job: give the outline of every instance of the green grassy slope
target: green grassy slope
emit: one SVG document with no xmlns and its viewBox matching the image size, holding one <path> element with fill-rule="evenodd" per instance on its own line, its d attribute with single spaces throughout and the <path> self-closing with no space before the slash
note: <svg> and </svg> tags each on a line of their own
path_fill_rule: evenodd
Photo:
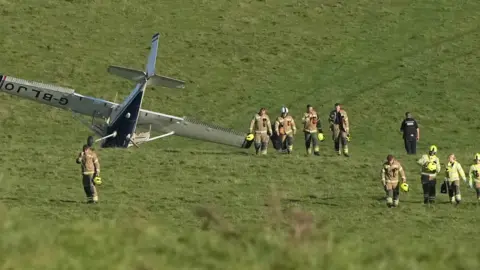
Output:
<svg viewBox="0 0 480 270">
<path fill-rule="evenodd" d="M 112 100 L 126 96 L 132 87 L 132 83 L 107 74 L 106 67 L 111 64 L 139 68 L 144 67 L 151 35 L 157 31 L 162 33 L 157 69 L 159 74 L 187 80 L 188 84 L 185 90 L 158 88 L 148 90 L 144 108 L 176 115 L 185 115 L 239 130 L 247 130 L 252 115 L 262 106 L 267 106 L 272 119 L 285 104 L 298 121 L 307 103 L 314 105 L 324 121 L 335 102 L 343 102 L 350 118 L 352 139 L 349 159 L 336 156 L 330 140 L 321 143 L 322 157 L 305 157 L 301 133 L 297 136 L 294 156 L 280 156 L 270 150 L 268 157 L 258 157 L 247 151 L 180 138 L 169 138 L 128 150 L 99 150 L 105 185 L 100 188 L 101 205 L 85 205 L 78 166 L 73 160 L 90 132 L 65 112 L 1 93 L 0 114 L 2 146 L 0 156 L 0 269 L 321 269 L 474 269 L 478 268 L 478 208 L 473 191 L 462 185 L 464 203 L 458 207 L 449 206 L 445 195 L 439 194 L 438 204 L 429 208 L 423 205 L 418 168 L 413 157 L 406 157 L 398 128 L 405 111 L 411 111 L 421 125 L 420 153 L 425 152 L 430 144 L 437 144 L 442 162 L 454 151 L 466 171 L 477 148 L 476 138 L 479 127 L 477 98 L 480 51 L 479 45 L 480 1 L 400 0 L 387 2 L 378 0 L 344 1 L 212 1 L 144 1 L 102 1 L 0 0 L 0 73 L 74 88 L 80 93 Z M 383 159 L 391 152 L 404 164 L 412 192 L 402 196 L 399 209 L 387 209 L 382 199 L 383 191 L 379 184 L 379 170 Z M 287 215 L 292 208 L 300 208 L 313 214 L 317 227 L 304 241 L 295 242 L 287 235 L 293 221 L 281 225 L 279 230 L 268 229 L 275 219 L 270 213 L 272 208 Z M 202 221 L 192 210 L 204 204 L 219 210 L 221 223 L 215 231 L 201 231 Z M 273 185 L 278 192 L 276 202 L 269 202 Z M 209 211 L 200 211 L 201 216 L 213 214 Z"/>
</svg>

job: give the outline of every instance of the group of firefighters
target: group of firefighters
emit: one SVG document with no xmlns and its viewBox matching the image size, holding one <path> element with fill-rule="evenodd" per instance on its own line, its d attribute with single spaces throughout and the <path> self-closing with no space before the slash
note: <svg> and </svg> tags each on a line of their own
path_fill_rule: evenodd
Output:
<svg viewBox="0 0 480 270">
<path fill-rule="evenodd" d="M 274 138 L 274 145 L 280 144 L 279 150 L 291 153 L 293 149 L 293 137 L 296 133 L 297 129 L 294 119 L 289 113 L 288 108 L 282 106 L 281 114 L 272 125 L 265 108 L 260 109 L 259 113 L 255 115 L 251 122 L 250 129 L 250 133 L 253 137 L 256 153 L 267 154 L 268 145 L 271 137 Z M 87 198 L 87 203 L 98 203 L 98 194 L 96 186 L 101 184 L 100 171 L 100 163 L 97 155 L 92 148 L 94 142 L 93 137 L 89 137 L 81 152 L 78 155 L 76 160 L 77 164 L 81 164 L 82 172 L 82 179 L 84 191 Z M 312 148 L 315 155 L 319 156 L 319 141 L 323 141 L 324 137 L 320 120 L 317 113 L 311 105 L 307 105 L 307 109 L 302 119 L 304 126 L 303 131 L 305 135 L 305 144 L 308 154 L 312 154 Z M 349 129 L 347 113 L 341 109 L 340 104 L 337 103 L 334 110 L 330 113 L 329 120 L 336 152 L 340 155 L 340 145 L 343 146 L 343 154 L 348 157 L 348 150 L 347 141 L 349 141 Z"/>
<path fill-rule="evenodd" d="M 261 108 L 259 112 L 255 114 L 250 123 L 249 136 L 254 142 L 254 147 L 257 154 L 267 155 L 268 144 L 271 140 L 275 148 L 284 153 L 291 154 L 293 150 L 294 137 L 297 132 L 296 122 L 290 113 L 287 107 L 282 107 L 279 115 L 275 120 L 274 124 L 272 124 L 265 108 Z M 342 109 L 340 103 L 335 103 L 335 109 L 331 111 L 328 118 L 329 124 L 329 128 L 332 133 L 332 138 L 334 142 L 334 148 L 338 155 L 342 154 L 341 149 L 343 149 L 343 154 L 348 157 L 348 142 L 350 138 L 348 117 L 346 111 Z M 302 120 L 306 152 L 308 155 L 313 154 L 319 157 L 320 153 L 319 141 L 320 142 L 325 140 L 320 119 L 317 113 L 311 105 L 306 105 L 306 111 L 303 115 Z"/>
<path fill-rule="evenodd" d="M 464 171 L 461 164 L 457 161 L 454 154 L 450 154 L 445 168 L 445 176 L 444 181 L 440 189 L 440 193 L 447 193 L 452 204 L 458 204 L 461 202 L 460 181 L 461 180 L 468 184 L 470 188 L 475 188 L 477 200 L 480 202 L 480 153 L 474 155 L 473 163 L 470 167 L 467 176 Z M 392 207 L 398 206 L 400 189 L 408 193 L 408 185 L 406 182 L 406 176 L 403 168 L 399 161 L 395 159 L 392 155 L 388 155 L 387 159 L 383 165 L 381 172 L 381 181 L 386 193 L 386 200 L 387 206 Z M 424 154 L 416 163 L 421 166 L 421 181 L 423 192 L 424 204 L 430 204 L 435 202 L 436 194 L 437 177 L 441 170 L 441 165 L 437 153 L 437 146 L 431 144 L 428 154 Z M 403 182 L 399 185 L 399 175 Z"/>
<path fill-rule="evenodd" d="M 293 152 L 293 144 L 297 129 L 294 118 L 290 115 L 287 107 L 282 107 L 280 116 L 277 117 L 273 126 L 265 108 L 261 108 L 259 112 L 254 116 L 251 122 L 249 135 L 254 142 L 254 146 L 257 154 L 267 154 L 268 145 L 271 138 L 276 149 L 289 154 Z M 98 196 L 96 185 L 101 185 L 100 170 L 100 165 L 97 154 L 92 148 L 93 142 L 93 137 L 89 137 L 81 152 L 77 156 L 76 162 L 81 165 L 84 191 L 86 195 L 88 203 L 98 203 Z M 330 112 L 329 119 L 329 127 L 332 132 L 332 138 L 334 142 L 334 147 L 338 154 L 341 155 L 340 147 L 342 146 L 344 156 L 349 156 L 348 149 L 348 142 L 350 139 L 348 117 L 346 111 L 342 109 L 340 104 L 336 102 L 334 110 Z M 313 148 L 313 155 L 320 156 L 319 142 L 324 141 L 324 137 L 320 119 L 317 113 L 311 105 L 307 105 L 307 109 L 302 118 L 303 130 L 305 137 L 305 145 L 307 154 L 311 154 Z"/>
<path fill-rule="evenodd" d="M 253 142 L 257 154 L 267 154 L 267 149 L 271 138 L 277 150 L 290 154 L 293 150 L 293 143 L 297 130 L 294 118 L 290 115 L 287 107 L 282 107 L 280 114 L 272 125 L 264 107 L 251 120 L 249 137 Z M 474 163 L 469 167 L 468 180 L 461 165 L 456 159 L 454 154 L 449 155 L 445 170 L 445 179 L 441 187 L 441 193 L 447 193 L 452 203 L 457 204 L 461 203 L 460 179 L 476 190 L 477 199 L 480 203 L 480 153 L 474 155 Z M 100 170 L 100 165 L 97 154 L 92 148 L 93 142 L 93 137 L 89 137 L 81 152 L 77 156 L 76 163 L 81 164 L 84 190 L 88 203 L 98 203 L 98 196 L 96 185 L 101 185 Z M 400 162 L 392 155 L 388 155 L 386 160 L 383 164 L 381 172 L 381 182 L 384 188 L 387 206 L 392 207 L 398 206 L 400 189 L 407 192 L 409 188 L 406 179 L 406 174 Z M 428 154 L 424 154 L 417 162 L 421 167 L 421 180 L 425 204 L 434 203 L 436 198 L 437 177 L 441 170 L 441 165 L 437 153 L 437 146 L 431 145 Z M 348 143 L 350 138 L 348 117 L 346 111 L 342 109 L 340 104 L 336 103 L 328 118 L 329 126 L 334 144 L 334 148 L 338 155 L 342 154 L 340 146 L 343 150 L 343 154 L 348 157 Z M 307 154 L 320 155 L 319 142 L 325 139 L 323 133 L 321 122 L 317 113 L 311 105 L 308 105 L 302 119 L 305 144 Z M 402 183 L 399 183 L 399 176 Z"/>
</svg>

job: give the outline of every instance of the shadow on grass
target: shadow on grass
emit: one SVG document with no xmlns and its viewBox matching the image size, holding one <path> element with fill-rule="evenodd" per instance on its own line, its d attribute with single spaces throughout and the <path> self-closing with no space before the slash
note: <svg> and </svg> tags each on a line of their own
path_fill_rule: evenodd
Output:
<svg viewBox="0 0 480 270">
<path fill-rule="evenodd" d="M 404 203 L 415 204 L 422 203 L 423 205 L 423 201 L 419 199 L 404 199 L 400 194 L 400 203 Z M 370 198 L 373 200 L 380 202 L 385 202 L 386 198 L 385 196 L 371 196 Z"/>
<path fill-rule="evenodd" d="M 252 154 L 250 153 L 241 151 L 229 152 L 209 151 L 202 151 L 186 150 L 182 151 L 169 149 L 170 150 L 163 150 L 164 152 L 171 153 L 187 153 L 197 155 L 223 155 L 225 156 L 236 155 L 247 156 Z"/>
<path fill-rule="evenodd" d="M 330 206 L 340 206 L 338 205 L 339 204 L 326 202 L 326 201 L 334 199 L 333 197 L 319 197 L 315 195 L 308 195 L 304 197 L 306 198 L 289 198 L 281 199 L 282 202 L 293 203 L 299 203 L 316 204 Z"/>
<path fill-rule="evenodd" d="M 62 199 L 48 199 L 49 202 L 58 203 L 83 203 L 83 201 L 68 200 Z M 16 201 L 14 202 L 23 201 L 28 199 L 32 199 L 30 198 L 25 198 L 7 197 L 2 197 L 1 199 L 0 197 L 0 201 Z"/>
<path fill-rule="evenodd" d="M 83 201 L 67 200 L 62 199 L 49 199 L 49 202 L 58 203 L 86 203 Z"/>
<path fill-rule="evenodd" d="M 448 200 L 446 199 L 444 200 L 440 200 L 437 196 L 435 203 L 425 205 L 422 198 L 420 197 L 417 199 L 402 199 L 402 197 L 400 197 L 400 203 L 415 204 L 424 205 L 428 207 L 433 207 L 436 205 L 447 205 L 452 203 Z M 372 196 L 371 199 L 379 202 L 383 202 L 385 201 L 385 197 L 383 196 Z M 459 206 L 464 205 L 479 205 L 480 207 L 480 203 L 476 202 L 466 202 L 462 201 Z M 451 206 L 455 206 L 457 205 L 453 205 Z"/>
<path fill-rule="evenodd" d="M 2 197 L 1 199 L 0 197 L 0 201 L 19 201 L 19 198 L 11 197 Z"/>
</svg>

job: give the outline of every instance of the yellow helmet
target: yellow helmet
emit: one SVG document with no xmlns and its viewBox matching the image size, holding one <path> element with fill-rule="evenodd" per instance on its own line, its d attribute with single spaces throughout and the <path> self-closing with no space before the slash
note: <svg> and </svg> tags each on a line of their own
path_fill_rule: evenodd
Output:
<svg viewBox="0 0 480 270">
<path fill-rule="evenodd" d="M 436 164 L 432 162 L 429 162 L 427 165 L 427 169 L 430 171 L 435 171 L 437 168 Z"/>
<path fill-rule="evenodd" d="M 318 133 L 318 140 L 323 141 L 324 141 L 325 138 L 324 137 L 323 133 Z"/>
<path fill-rule="evenodd" d="M 435 145 L 431 145 L 429 149 L 430 154 L 436 154 L 437 152 L 437 146 Z"/>
<path fill-rule="evenodd" d="M 403 190 L 401 191 L 408 192 L 409 190 L 409 185 L 406 183 L 402 183 L 400 186 L 400 188 Z"/>
<path fill-rule="evenodd" d="M 102 183 L 101 177 L 97 176 L 93 179 L 93 180 L 96 185 L 101 185 Z"/>
<path fill-rule="evenodd" d="M 251 133 L 247 135 L 246 138 L 247 141 L 252 141 L 254 138 L 254 134 Z"/>
<path fill-rule="evenodd" d="M 480 153 L 476 153 L 474 157 L 474 160 L 480 160 Z"/>
</svg>

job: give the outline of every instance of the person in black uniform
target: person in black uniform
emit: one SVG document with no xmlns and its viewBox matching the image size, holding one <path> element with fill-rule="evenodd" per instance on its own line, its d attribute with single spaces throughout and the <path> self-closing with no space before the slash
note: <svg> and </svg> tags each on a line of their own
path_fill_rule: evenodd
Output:
<svg viewBox="0 0 480 270">
<path fill-rule="evenodd" d="M 420 133 L 419 128 L 417 123 L 415 119 L 413 119 L 411 113 L 407 112 L 405 114 L 405 119 L 401 122 L 400 132 L 403 132 L 403 137 L 404 141 L 405 149 L 407 152 L 407 154 L 416 154 L 416 146 L 418 139 L 419 141 Z"/>
</svg>

